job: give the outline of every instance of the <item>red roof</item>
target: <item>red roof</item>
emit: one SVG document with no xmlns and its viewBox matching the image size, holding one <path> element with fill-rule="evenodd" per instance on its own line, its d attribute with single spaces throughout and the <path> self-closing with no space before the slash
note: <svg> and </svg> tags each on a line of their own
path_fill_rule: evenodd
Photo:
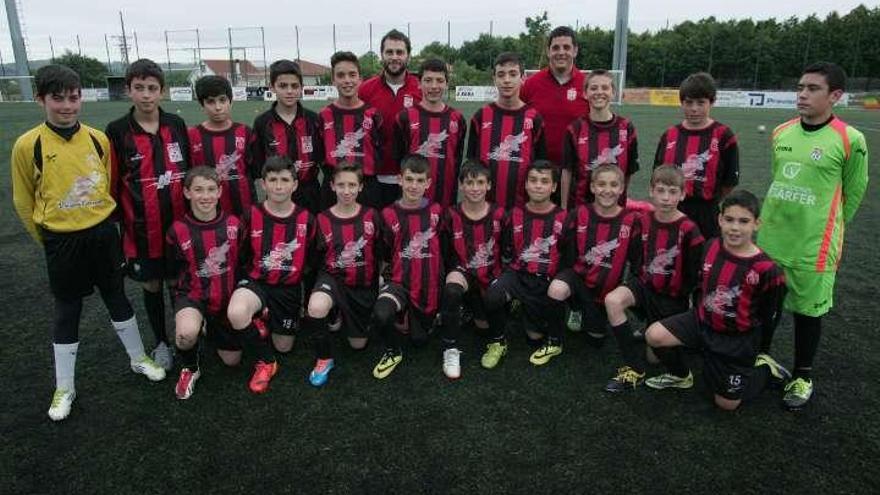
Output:
<svg viewBox="0 0 880 495">
<path fill-rule="evenodd" d="M 229 78 L 230 72 L 230 63 L 228 59 L 212 59 L 214 60 L 203 59 L 201 62 L 215 74 Z M 236 68 L 236 74 L 246 74 L 249 76 L 264 76 L 264 71 L 257 68 L 250 61 L 244 60 L 235 60 Z"/>
<path fill-rule="evenodd" d="M 304 77 L 309 77 L 322 76 L 330 73 L 331 70 L 330 67 L 300 59 L 298 62 L 300 66 L 302 73 Z"/>
</svg>

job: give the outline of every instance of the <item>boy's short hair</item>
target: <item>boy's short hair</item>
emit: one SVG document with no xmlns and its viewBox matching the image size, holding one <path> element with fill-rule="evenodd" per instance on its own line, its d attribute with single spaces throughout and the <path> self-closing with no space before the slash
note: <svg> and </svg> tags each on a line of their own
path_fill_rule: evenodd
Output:
<svg viewBox="0 0 880 495">
<path fill-rule="evenodd" d="M 42 67 L 35 72 L 35 84 L 37 91 L 37 96 L 42 97 L 55 94 L 59 95 L 63 94 L 67 91 L 81 93 L 81 81 L 79 75 L 72 69 L 66 66 L 58 64 L 51 64 Z"/>
<path fill-rule="evenodd" d="M 129 87 L 134 79 L 145 79 L 152 76 L 158 80 L 161 88 L 165 88 L 165 81 L 164 74 L 160 66 L 150 59 L 143 58 L 137 60 L 130 65 L 126 71 L 124 80 L 126 87 Z"/>
<path fill-rule="evenodd" d="M 196 95 L 200 105 L 204 105 L 204 101 L 208 98 L 213 97 L 215 98 L 224 95 L 231 101 L 233 98 L 231 85 L 228 80 L 220 76 L 214 75 L 208 75 L 199 78 L 195 84 Z"/>
<path fill-rule="evenodd" d="M 485 165 L 478 161 L 469 159 L 464 162 L 461 167 L 458 178 L 459 182 L 463 182 L 469 178 L 475 178 L 481 176 L 486 177 L 487 181 L 492 183 L 491 172 Z"/>
<path fill-rule="evenodd" d="M 603 173 L 614 173 L 623 184 L 625 180 L 625 175 L 618 165 L 614 164 L 605 163 L 598 166 L 592 170 L 591 175 L 591 183 L 595 181 L 598 176 Z"/>
<path fill-rule="evenodd" d="M 536 171 L 543 172 L 547 171 L 551 172 L 552 181 L 555 184 L 559 182 L 559 172 L 555 166 L 548 160 L 536 160 L 529 165 L 527 173 L 532 171 Z"/>
<path fill-rule="evenodd" d="M 761 203 L 757 196 L 745 189 L 735 189 L 722 200 L 720 207 L 720 212 L 723 214 L 726 209 L 735 206 L 739 206 L 745 209 L 751 213 L 755 219 L 759 219 L 761 208 Z"/>
<path fill-rule="evenodd" d="M 331 74 L 337 64 L 341 62 L 350 62 L 354 64 L 358 70 L 359 74 L 361 69 L 358 57 L 353 53 L 349 51 L 338 51 L 332 55 L 330 60 L 331 66 Z"/>
<path fill-rule="evenodd" d="M 679 93 L 680 101 L 687 99 L 699 99 L 703 98 L 708 99 L 711 103 L 715 103 L 717 90 L 714 79 L 709 73 L 703 72 L 699 72 L 690 75 L 684 79 L 680 86 Z"/>
<path fill-rule="evenodd" d="M 837 90 L 845 91 L 846 81 L 847 77 L 845 71 L 838 65 L 834 63 L 821 61 L 813 63 L 808 66 L 803 70 L 802 74 L 815 73 L 820 74 L 824 76 L 829 87 L 829 92 Z"/>
<path fill-rule="evenodd" d="M 616 86 L 613 74 L 609 71 L 605 69 L 594 69 L 589 72 L 584 81 L 584 87 L 586 88 L 591 80 L 596 77 L 606 77 L 610 79 L 612 84 L 612 88 L 616 91 Z"/>
<path fill-rule="evenodd" d="M 296 167 L 295 164 L 289 156 L 283 155 L 274 155 L 266 159 L 261 171 L 261 176 L 264 180 L 270 173 L 278 173 L 286 170 L 290 171 L 294 181 L 298 180 Z"/>
<path fill-rule="evenodd" d="M 188 170 L 185 176 L 184 183 L 185 188 L 189 189 L 196 178 L 200 177 L 214 182 L 219 186 L 221 182 L 219 175 L 214 167 L 203 165 L 197 166 Z"/>
<path fill-rule="evenodd" d="M 358 183 L 361 184 L 363 183 L 363 168 L 361 164 L 353 162 L 347 161 L 343 161 L 335 166 L 332 171 L 332 178 L 333 182 L 340 173 L 347 172 L 354 173 L 357 177 Z"/>
<path fill-rule="evenodd" d="M 407 54 L 411 54 L 411 43 L 409 38 L 405 34 L 400 31 L 396 29 L 392 29 L 392 30 L 385 34 L 382 38 L 380 42 L 380 52 L 384 52 L 384 45 L 387 40 L 401 41 L 405 43 Z"/>
<path fill-rule="evenodd" d="M 430 170 L 430 165 L 428 159 L 419 154 L 412 153 L 405 156 L 401 162 L 400 169 L 401 167 L 401 175 L 408 171 L 414 174 L 428 174 Z"/>
<path fill-rule="evenodd" d="M 436 58 L 431 58 L 423 61 L 420 66 L 419 73 L 420 80 L 426 72 L 434 72 L 443 73 L 444 77 L 448 80 L 448 68 L 446 64 L 443 60 Z"/>
<path fill-rule="evenodd" d="M 493 76 L 498 66 L 509 64 L 514 64 L 518 66 L 520 72 L 520 76 L 524 74 L 524 66 L 521 58 L 518 53 L 512 52 L 501 52 L 495 59 L 493 63 L 492 70 Z"/>
<path fill-rule="evenodd" d="M 273 86 L 279 76 L 287 74 L 296 76 L 301 84 L 303 84 L 303 79 L 300 66 L 296 62 L 286 59 L 281 59 L 272 63 L 269 68 L 270 70 L 270 86 Z"/>
<path fill-rule="evenodd" d="M 571 27 L 567 26 L 558 26 L 552 30 L 549 34 L 547 38 L 547 49 L 552 45 L 552 39 L 559 37 L 570 37 L 572 41 L 574 47 L 577 48 L 578 44 L 577 36 L 575 32 Z"/>
<path fill-rule="evenodd" d="M 653 169 L 650 181 L 650 187 L 660 184 L 682 188 L 684 187 L 685 180 L 683 171 L 677 166 L 673 164 L 663 164 Z"/>
</svg>

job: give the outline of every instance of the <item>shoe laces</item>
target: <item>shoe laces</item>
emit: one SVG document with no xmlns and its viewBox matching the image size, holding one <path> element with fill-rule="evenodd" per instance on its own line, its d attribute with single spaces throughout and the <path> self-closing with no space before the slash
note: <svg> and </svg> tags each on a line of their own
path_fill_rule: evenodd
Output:
<svg viewBox="0 0 880 495">
<path fill-rule="evenodd" d="M 65 390 L 59 389 L 54 392 L 51 404 L 52 408 L 59 406 L 62 401 L 69 391 Z"/>
<path fill-rule="evenodd" d="M 333 359 L 318 359 L 314 368 L 314 373 L 323 373 L 329 366 Z"/>
<path fill-rule="evenodd" d="M 458 362 L 461 352 L 457 349 L 448 349 L 443 353 L 444 363 L 445 366 L 450 366 L 458 364 Z"/>
<path fill-rule="evenodd" d="M 386 351 L 383 355 L 380 362 L 384 364 L 390 363 L 394 358 L 398 356 L 399 355 L 395 351 L 387 350 Z"/>
<path fill-rule="evenodd" d="M 626 383 L 635 384 L 639 378 L 639 374 L 634 370 L 628 366 L 623 367 L 618 369 L 618 374 L 616 378 L 622 383 Z"/>
<path fill-rule="evenodd" d="M 798 395 L 804 395 L 806 394 L 811 383 L 806 380 L 802 378 L 797 378 L 790 383 L 791 391 Z"/>
</svg>

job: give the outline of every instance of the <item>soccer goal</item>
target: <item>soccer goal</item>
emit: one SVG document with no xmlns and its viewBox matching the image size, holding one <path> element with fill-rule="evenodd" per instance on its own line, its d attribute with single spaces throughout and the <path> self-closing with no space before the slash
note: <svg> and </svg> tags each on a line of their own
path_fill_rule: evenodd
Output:
<svg viewBox="0 0 880 495">
<path fill-rule="evenodd" d="M 614 81 L 615 91 L 615 98 L 613 103 L 618 105 L 622 104 L 624 87 L 625 87 L 625 79 L 624 71 L 618 70 L 608 70 L 612 75 Z M 525 74 L 526 78 L 540 71 L 539 69 L 526 69 Z M 592 71 L 589 69 L 581 69 L 581 71 L 584 75 L 588 75 Z"/>
</svg>

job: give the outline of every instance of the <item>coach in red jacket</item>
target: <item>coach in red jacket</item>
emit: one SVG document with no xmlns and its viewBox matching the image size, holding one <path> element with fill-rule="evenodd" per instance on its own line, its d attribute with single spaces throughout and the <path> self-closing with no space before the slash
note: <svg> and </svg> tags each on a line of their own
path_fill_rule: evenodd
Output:
<svg viewBox="0 0 880 495">
<path fill-rule="evenodd" d="M 576 119 L 587 114 L 589 109 L 587 101 L 583 98 L 584 75 L 576 68 L 574 63 L 578 52 L 576 33 L 568 26 L 558 26 L 551 31 L 548 38 L 547 51 L 549 66 L 528 78 L 524 83 L 521 93 L 521 99 L 531 106 L 535 107 L 544 120 L 547 153 L 548 157 L 558 168 L 562 162 L 563 145 L 565 132 L 569 124 Z M 570 170 L 562 169 L 560 185 L 561 197 L 560 203 L 563 208 L 567 207 L 571 178 Z"/>
<path fill-rule="evenodd" d="M 400 187 L 398 183 L 399 165 L 394 159 L 393 146 L 393 126 L 397 116 L 403 109 L 416 105 L 421 99 L 421 92 L 418 78 L 407 71 L 407 65 L 410 57 L 411 45 L 409 38 L 399 30 L 390 30 L 382 39 L 380 45 L 383 72 L 361 83 L 358 93 L 359 97 L 369 105 L 377 109 L 382 118 L 381 131 L 382 138 L 381 163 L 377 171 L 382 207 L 389 205 L 400 197 Z"/>
</svg>

